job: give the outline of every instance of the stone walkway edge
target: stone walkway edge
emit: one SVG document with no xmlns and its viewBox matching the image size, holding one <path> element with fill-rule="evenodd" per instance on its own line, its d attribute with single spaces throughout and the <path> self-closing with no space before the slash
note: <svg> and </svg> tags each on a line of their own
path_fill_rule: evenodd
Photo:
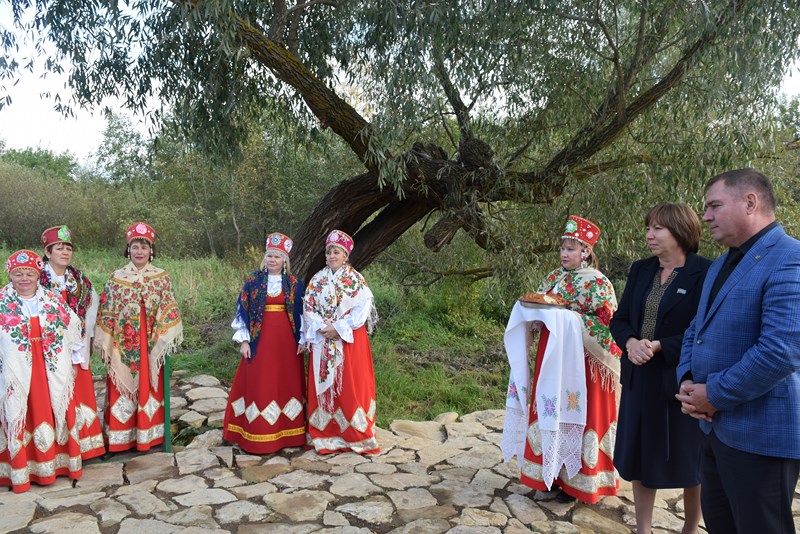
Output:
<svg viewBox="0 0 800 534">
<path fill-rule="evenodd" d="M 300 447 L 262 456 L 250 455 L 223 442 L 221 429 L 228 392 L 212 375 L 189 376 L 179 371 L 173 373 L 171 405 L 173 432 L 200 432 L 187 447 L 175 447 L 174 452 L 123 453 L 84 462 L 83 476 L 74 487 L 62 476 L 51 486 L 33 486 L 27 493 L 0 492 L 0 531 L 63 534 L 274 533 L 367 534 L 372 533 L 417 534 L 628 533 L 636 531 L 631 485 L 623 480 L 618 496 L 603 498 L 599 504 L 557 503 L 551 494 L 533 491 L 519 482 L 516 460 L 503 464 L 499 448 L 504 410 L 487 410 L 459 416 L 455 413 L 440 414 L 432 421 L 395 420 L 388 430 L 377 430 L 382 453 L 370 457 L 349 453 L 322 456 Z M 654 534 L 679 533 L 683 524 L 682 490 L 659 490 L 653 520 Z M 800 530 L 800 491 L 796 489 L 793 509 L 796 530 Z M 95 380 L 99 399 L 105 399 L 104 376 Z"/>
</svg>

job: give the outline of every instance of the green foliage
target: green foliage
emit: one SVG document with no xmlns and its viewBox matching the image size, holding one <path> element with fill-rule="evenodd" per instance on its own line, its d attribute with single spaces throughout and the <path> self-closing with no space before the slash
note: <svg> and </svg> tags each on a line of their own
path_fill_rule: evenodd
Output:
<svg viewBox="0 0 800 534">
<path fill-rule="evenodd" d="M 78 165 L 75 159 L 71 154 L 67 153 L 56 154 L 49 150 L 38 148 L 28 148 L 21 150 L 14 149 L 4 150 L 2 145 L 0 145 L 0 162 L 5 162 L 14 164 L 37 171 L 41 175 L 64 181 L 71 181 L 75 176 Z"/>
</svg>

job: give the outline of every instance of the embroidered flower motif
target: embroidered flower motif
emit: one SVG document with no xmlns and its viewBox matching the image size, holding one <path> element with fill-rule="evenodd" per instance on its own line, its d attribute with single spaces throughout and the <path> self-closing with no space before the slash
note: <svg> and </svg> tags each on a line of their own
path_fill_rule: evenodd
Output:
<svg viewBox="0 0 800 534">
<path fill-rule="evenodd" d="M 580 412 L 580 392 L 572 392 L 568 389 L 566 390 L 567 398 L 567 411 L 575 411 Z"/>
<path fill-rule="evenodd" d="M 554 417 L 556 412 L 556 402 L 557 398 L 556 396 L 549 398 L 543 395 L 542 397 L 544 404 L 544 412 L 542 415 L 545 417 Z"/>
<path fill-rule="evenodd" d="M 509 398 L 518 399 L 519 397 L 518 391 L 516 386 L 515 383 L 511 382 L 508 387 L 507 398 Z"/>
</svg>

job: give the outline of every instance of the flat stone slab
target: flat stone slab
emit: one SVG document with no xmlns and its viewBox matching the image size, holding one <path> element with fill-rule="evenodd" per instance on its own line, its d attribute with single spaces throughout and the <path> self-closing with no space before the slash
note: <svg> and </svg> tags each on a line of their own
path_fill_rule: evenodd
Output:
<svg viewBox="0 0 800 534">
<path fill-rule="evenodd" d="M 227 404 L 227 398 L 220 398 L 205 398 L 197 401 L 190 404 L 189 408 L 193 411 L 208 415 L 208 414 L 226 410 Z"/>
<path fill-rule="evenodd" d="M 444 424 L 448 440 L 453 438 L 482 436 L 488 433 L 488 428 L 477 422 L 467 422 L 455 423 Z"/>
<path fill-rule="evenodd" d="M 443 442 L 446 438 L 443 424 L 431 421 L 424 422 L 405 420 L 395 420 L 390 425 L 390 429 L 396 434 L 400 436 L 409 437 L 415 436 L 429 439 L 434 441 Z"/>
<path fill-rule="evenodd" d="M 291 521 L 301 522 L 304 521 L 316 521 L 320 519 L 323 513 L 327 508 L 328 504 L 335 500 L 334 496 L 327 492 L 307 490 L 302 490 L 289 494 L 275 493 L 266 495 L 263 500 L 265 504 L 273 510 L 285 516 Z"/>
<path fill-rule="evenodd" d="M 87 505 L 106 496 L 104 492 L 94 492 L 92 493 L 77 494 L 70 496 L 61 496 L 57 498 L 50 496 L 43 498 L 38 502 L 45 512 L 53 512 L 61 508 L 68 508 L 76 506 Z"/>
<path fill-rule="evenodd" d="M 332 478 L 328 475 L 317 473 L 313 473 L 301 470 L 296 470 L 270 478 L 270 482 L 280 488 L 304 488 L 309 489 L 318 488 L 330 482 Z"/>
<path fill-rule="evenodd" d="M 179 478 L 165 480 L 159 483 L 156 487 L 157 490 L 167 493 L 180 494 L 194 492 L 201 488 L 208 488 L 207 483 L 205 479 L 195 475 L 189 475 Z"/>
<path fill-rule="evenodd" d="M 222 429 L 214 429 L 197 436 L 186 447 L 186 449 L 209 449 L 220 446 L 224 443 Z"/>
<path fill-rule="evenodd" d="M 178 420 L 182 423 L 190 427 L 199 428 L 203 426 L 206 422 L 208 417 L 205 415 L 193 410 L 190 410 L 179 417 Z"/>
<path fill-rule="evenodd" d="M 37 504 L 32 500 L 26 500 L 20 499 L 20 502 L 9 505 L 7 504 L 0 505 L 0 532 L 8 532 L 25 528 L 30 523 L 33 518 L 37 508 Z"/>
<path fill-rule="evenodd" d="M 95 491 L 113 486 L 120 486 L 124 484 L 123 472 L 124 464 L 116 462 L 110 462 L 106 463 L 91 463 L 83 465 L 83 475 L 77 483 L 77 487 L 88 489 Z"/>
<path fill-rule="evenodd" d="M 224 504 L 238 500 L 233 494 L 223 489 L 213 488 L 211 489 L 201 489 L 193 492 L 180 495 L 173 497 L 174 501 L 183 506 L 209 505 Z"/>
<path fill-rule="evenodd" d="M 217 387 L 221 385 L 221 382 L 216 377 L 209 375 L 197 375 L 186 379 L 186 383 L 196 386 L 205 387 Z"/>
<path fill-rule="evenodd" d="M 358 473 L 350 473 L 341 476 L 334 479 L 330 487 L 329 491 L 335 495 L 347 497 L 360 497 L 375 493 L 379 493 L 383 490 L 371 482 L 366 475 Z"/>
<path fill-rule="evenodd" d="M 225 390 L 218 387 L 213 387 L 201 386 L 199 387 L 193 388 L 186 391 L 186 398 L 190 401 L 194 402 L 202 399 L 215 398 L 219 398 L 228 399 L 228 394 Z"/>
<path fill-rule="evenodd" d="M 185 532 L 185 527 L 171 524 L 162 521 L 151 519 L 143 519 L 127 518 L 121 522 L 120 528 L 117 534 L 170 534 L 178 532 Z"/>
<path fill-rule="evenodd" d="M 388 496 L 392 501 L 398 510 L 405 510 L 421 508 L 438 505 L 437 500 L 427 489 L 419 488 L 413 488 L 406 491 L 392 491 L 388 492 Z"/>
<path fill-rule="evenodd" d="M 350 515 L 369 524 L 381 524 L 391 522 L 394 511 L 394 507 L 390 501 L 384 497 L 377 497 L 368 500 L 340 505 L 335 511 Z"/>
<path fill-rule="evenodd" d="M 167 512 L 174 512 L 179 509 L 174 503 L 161 500 L 156 496 L 149 493 L 137 492 L 120 495 L 116 499 L 134 512 L 139 516 L 153 516 Z"/>
<path fill-rule="evenodd" d="M 220 467 L 220 462 L 218 457 L 208 450 L 185 450 L 175 454 L 175 459 L 178 466 L 178 471 L 180 475 L 194 473 L 208 469 L 212 467 Z"/>
<path fill-rule="evenodd" d="M 236 524 L 262 521 L 270 515 L 270 511 L 263 505 L 246 501 L 232 502 L 221 507 L 214 514 L 217 521 L 221 524 Z"/>
<path fill-rule="evenodd" d="M 99 520 L 99 526 L 102 528 L 109 528 L 120 523 L 122 520 L 131 515 L 131 512 L 125 505 L 110 498 L 106 498 L 98 501 L 90 505 L 90 509 L 95 513 Z"/>
<path fill-rule="evenodd" d="M 130 484 L 135 484 L 142 481 L 149 480 L 158 480 L 172 477 L 176 475 L 175 460 L 173 454 L 165 453 L 150 453 L 131 458 L 125 462 L 125 474 Z"/>
<path fill-rule="evenodd" d="M 95 533 L 100 534 L 100 530 L 97 523 L 97 519 L 92 515 L 70 512 L 65 512 L 35 521 L 28 526 L 28 531 L 34 534 L 91 534 Z"/>
</svg>

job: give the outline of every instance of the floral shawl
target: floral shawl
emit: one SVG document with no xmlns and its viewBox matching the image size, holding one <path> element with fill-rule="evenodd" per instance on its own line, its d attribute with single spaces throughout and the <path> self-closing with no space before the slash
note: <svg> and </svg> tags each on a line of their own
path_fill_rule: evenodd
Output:
<svg viewBox="0 0 800 534">
<path fill-rule="evenodd" d="M 319 339 L 318 330 L 325 326 L 326 322 L 333 323 L 345 319 L 356 306 L 367 306 L 369 310 L 367 325 L 370 330 L 377 319 L 373 301 L 373 296 L 362 275 L 349 265 L 345 265 L 333 273 L 327 266 L 313 276 L 306 290 L 304 301 L 304 322 L 306 330 L 306 339 L 312 341 L 312 356 L 314 364 L 314 377 L 317 394 L 321 405 L 330 408 L 334 399 L 341 391 L 341 375 L 344 356 L 342 340 Z"/>
<path fill-rule="evenodd" d="M 569 301 L 571 309 L 578 314 L 581 320 L 584 347 L 590 357 L 589 362 L 593 380 L 596 372 L 600 372 L 603 389 L 610 390 L 616 388 L 619 383 L 619 375 L 621 351 L 614 341 L 609 328 L 610 320 L 617 306 L 614 289 L 610 281 L 599 271 L 590 267 L 568 270 L 560 267 L 547 275 L 543 283 L 539 288 L 539 292 L 556 292 Z"/>
<path fill-rule="evenodd" d="M 85 335 L 85 322 L 87 312 L 91 309 L 92 303 L 92 285 L 89 279 L 80 271 L 71 265 L 66 268 L 65 276 L 66 286 L 68 292 L 67 303 L 70 308 L 75 311 L 81 321 L 82 335 Z M 57 281 L 51 277 L 49 268 L 45 268 L 41 271 L 40 278 L 40 284 L 58 295 L 61 293 L 61 289 Z"/>
<path fill-rule="evenodd" d="M 101 295 L 94 345 L 107 365 L 109 376 L 120 393 L 135 401 L 137 400 L 140 347 L 140 303 L 144 303 L 147 322 L 144 326 L 149 333 L 147 350 L 151 385 L 155 390 L 159 390 L 159 373 L 165 357 L 174 352 L 183 339 L 182 321 L 167 273 L 163 270 L 148 264 L 140 270 L 130 263 L 112 274 Z"/>
<path fill-rule="evenodd" d="M 260 270 L 252 273 L 246 278 L 237 302 L 235 320 L 239 319 L 243 324 L 249 327 L 251 353 L 251 359 L 255 359 L 268 292 L 268 272 Z M 296 341 L 300 341 L 300 329 L 304 288 L 302 283 L 293 276 L 282 275 L 282 291 L 286 305 L 286 310 Z"/>
<path fill-rule="evenodd" d="M 13 459 L 21 446 L 17 438 L 25 422 L 30 385 L 33 353 L 30 338 L 30 320 L 25 314 L 22 301 L 10 283 L 0 290 L 0 403 L 0 421 Z M 72 396 L 76 372 L 72 363 L 71 355 L 74 345 L 80 342 L 80 322 L 74 312 L 64 305 L 63 300 L 51 291 L 39 286 L 36 292 L 38 303 L 38 315 L 42 336 L 41 341 L 51 403 L 55 417 L 57 437 L 66 431 L 66 410 Z"/>
</svg>

